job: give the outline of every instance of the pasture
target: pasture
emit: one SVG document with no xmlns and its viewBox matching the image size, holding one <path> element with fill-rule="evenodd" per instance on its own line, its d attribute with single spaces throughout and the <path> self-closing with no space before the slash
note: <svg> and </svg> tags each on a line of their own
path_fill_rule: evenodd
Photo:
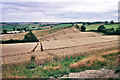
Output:
<svg viewBox="0 0 120 80">
<path fill-rule="evenodd" d="M 72 24 L 61 24 L 59 25 L 53 26 L 53 28 L 57 28 L 69 26 L 72 26 Z"/>
<path fill-rule="evenodd" d="M 87 31 L 88 30 L 97 30 L 97 28 L 101 25 L 85 25 Z M 107 28 L 106 29 L 114 28 L 116 31 L 116 28 L 119 28 L 118 24 L 113 24 L 109 25 L 105 25 L 103 26 Z"/>
</svg>

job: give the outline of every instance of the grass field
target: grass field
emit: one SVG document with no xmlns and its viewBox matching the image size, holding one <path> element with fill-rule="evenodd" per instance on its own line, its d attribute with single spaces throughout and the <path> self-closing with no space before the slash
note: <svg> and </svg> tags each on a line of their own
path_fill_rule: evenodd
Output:
<svg viewBox="0 0 120 80">
<path fill-rule="evenodd" d="M 97 28 L 101 25 L 85 25 L 87 31 L 88 30 L 97 30 Z M 103 26 L 107 28 L 105 29 L 115 28 L 113 29 L 117 30 L 115 29 L 119 27 L 118 24 L 113 24 L 111 25 L 105 25 Z"/>
<path fill-rule="evenodd" d="M 107 52 L 94 55 L 84 56 L 78 57 L 75 59 L 72 58 L 72 56 L 68 58 L 68 57 L 63 61 L 57 61 L 49 62 L 41 66 L 35 66 L 37 65 L 33 63 L 29 65 L 24 65 L 18 66 L 11 68 L 7 68 L 7 69 L 3 67 L 2 73 L 3 77 L 20 78 L 20 77 L 24 78 L 28 77 L 26 78 L 50 78 L 50 76 L 52 76 L 56 78 L 58 77 L 62 77 L 63 75 L 67 75 L 72 72 L 77 72 L 87 70 L 96 69 L 94 70 L 102 68 L 106 66 L 107 69 L 113 69 L 118 70 L 118 63 L 119 59 L 118 56 L 120 56 L 120 53 L 117 51 L 111 51 Z"/>
<path fill-rule="evenodd" d="M 72 24 L 61 24 L 56 26 L 52 27 L 54 28 L 57 28 L 69 26 L 72 26 Z"/>
<path fill-rule="evenodd" d="M 35 25 L 31 24 L 33 25 L 10 25 L 0 26 L 1 27 L 3 27 L 1 28 L 9 31 L 13 31 L 13 28 L 28 28 L 32 30 L 35 30 L 40 28 L 38 27 L 43 25 Z M 34 27 L 34 28 L 33 29 L 33 27 Z"/>
<path fill-rule="evenodd" d="M 27 25 L 8 25 L 4 26 L 0 26 L 1 27 L 3 27 L 1 28 L 9 31 L 12 31 L 14 27 L 19 28 L 24 28 L 25 26 L 25 28 L 29 26 Z"/>
</svg>

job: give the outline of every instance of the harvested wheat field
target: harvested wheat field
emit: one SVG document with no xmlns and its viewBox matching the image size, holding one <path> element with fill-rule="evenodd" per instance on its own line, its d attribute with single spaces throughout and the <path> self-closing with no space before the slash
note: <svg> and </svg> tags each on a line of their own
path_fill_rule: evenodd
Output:
<svg viewBox="0 0 120 80">
<path fill-rule="evenodd" d="M 7 34 L 1 35 L 3 42 L 5 40 L 16 39 L 20 40 L 24 39 L 24 35 L 28 33 L 29 32 L 25 32 L 23 33 L 11 34 Z"/>
<path fill-rule="evenodd" d="M 36 30 L 32 31 L 38 39 L 40 37 L 46 35 L 47 35 L 51 33 L 53 33 L 57 31 L 63 30 L 65 28 L 54 28 L 52 29 L 48 29 L 40 30 Z M 24 33 L 10 34 L 5 34 L 1 35 L 2 39 L 0 39 L 1 40 L 5 41 L 6 40 L 15 39 L 20 40 L 24 39 L 25 34 L 29 33 L 28 32 L 24 32 Z M 44 28 L 46 28 L 45 26 Z M 48 27 L 48 26 L 47 25 L 47 27 Z"/>
<path fill-rule="evenodd" d="M 41 37 L 39 37 L 39 40 L 43 42 L 42 43 L 44 51 L 42 53 L 41 50 L 40 42 L 37 46 L 37 43 L 27 43 L 9 44 L 2 44 L 2 55 L 3 63 L 7 63 L 18 62 L 22 60 L 24 61 L 26 60 L 30 60 L 31 56 L 31 55 L 35 55 L 36 57 L 37 64 L 45 64 L 43 63 L 48 62 L 54 60 L 63 60 L 65 59 L 67 55 L 72 57 L 75 58 L 78 56 L 89 55 L 87 54 L 98 53 L 108 51 L 116 49 L 118 49 L 118 36 L 102 36 L 99 34 L 92 32 L 79 32 L 78 30 L 73 27 L 71 28 L 70 28 L 55 32 L 56 33 L 49 34 L 45 36 Z"/>
<path fill-rule="evenodd" d="M 60 31 L 54 32 L 56 33 L 49 34 L 45 36 L 38 38 L 40 41 L 49 41 L 58 40 L 71 39 L 79 38 L 92 37 L 98 37 L 102 35 L 92 32 L 79 32 L 76 28 L 72 27 L 72 28 L 65 29 Z"/>
</svg>

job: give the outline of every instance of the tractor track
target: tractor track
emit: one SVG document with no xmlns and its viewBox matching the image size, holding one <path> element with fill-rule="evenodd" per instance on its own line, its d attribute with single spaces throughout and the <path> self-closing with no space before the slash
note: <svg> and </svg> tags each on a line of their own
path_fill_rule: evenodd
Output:
<svg viewBox="0 0 120 80">
<path fill-rule="evenodd" d="M 37 45 L 29 52 L 25 53 L 21 53 L 8 55 L 2 56 L 3 57 L 9 57 L 22 55 L 29 54 L 32 52 L 34 52 L 37 47 L 38 47 L 39 43 L 37 43 Z"/>
<path fill-rule="evenodd" d="M 44 51 L 51 50 L 57 50 L 64 49 L 77 47 L 82 46 L 86 47 L 85 46 L 95 45 L 99 43 L 93 43 L 95 44 L 90 44 L 80 45 L 74 46 L 64 47 L 58 48 L 48 49 L 44 49 Z M 37 44 L 33 49 L 32 51 L 25 53 L 21 53 L 8 55 L 2 56 L 3 58 L 6 57 L 19 56 L 20 55 L 31 54 L 31 52 L 35 52 L 35 50 L 38 46 L 39 44 L 37 42 Z M 101 42 L 98 44 L 103 44 L 108 42 Z M 108 41 L 111 42 L 115 42 L 116 40 L 112 41 Z M 94 48 L 96 47 L 91 47 L 88 49 Z"/>
</svg>

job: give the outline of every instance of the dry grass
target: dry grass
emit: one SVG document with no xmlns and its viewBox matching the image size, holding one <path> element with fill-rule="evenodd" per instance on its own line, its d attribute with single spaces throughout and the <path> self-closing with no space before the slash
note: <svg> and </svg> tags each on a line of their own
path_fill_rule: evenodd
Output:
<svg viewBox="0 0 120 80">
<path fill-rule="evenodd" d="M 120 50 L 113 50 L 115 51 L 110 51 L 99 54 L 101 55 L 104 56 L 102 55 L 107 55 L 116 53 L 120 52 Z"/>
<path fill-rule="evenodd" d="M 38 53 L 34 54 L 35 56 L 35 60 L 37 65 L 45 64 L 45 63 L 53 61 L 53 56 L 46 54 L 48 53 L 43 52 L 42 53 Z"/>
<path fill-rule="evenodd" d="M 100 61 L 101 62 L 105 62 L 105 59 L 102 57 L 97 55 L 93 55 L 87 58 L 85 58 L 73 64 L 70 64 L 70 68 L 75 68 L 84 67 L 84 66 L 88 67 L 92 66 L 95 62 Z"/>
<path fill-rule="evenodd" d="M 118 67 L 119 69 L 120 67 L 120 54 L 119 54 L 116 60 Z"/>
<path fill-rule="evenodd" d="M 115 50 L 113 51 L 109 51 L 102 53 L 96 54 L 92 54 L 89 56 L 81 60 L 74 63 L 71 63 L 69 67 L 71 68 L 78 69 L 82 67 L 88 67 L 88 68 L 92 66 L 99 65 L 100 62 L 100 64 L 109 65 L 109 68 L 112 68 L 110 67 L 115 68 L 117 65 L 119 68 L 120 64 L 120 56 L 119 52 L 118 54 L 119 50 Z M 116 58 L 117 56 L 117 60 Z M 107 57 L 104 57 L 105 56 Z"/>
<path fill-rule="evenodd" d="M 42 69 L 45 71 L 46 69 L 48 71 L 53 70 L 57 70 L 61 68 L 61 66 L 53 66 L 55 67 L 51 66 L 46 66 Z"/>
<path fill-rule="evenodd" d="M 120 56 L 117 52 L 114 56 L 112 52 L 114 52 L 113 50 L 111 53 L 113 55 L 110 55 L 110 53 L 108 54 L 107 55 L 108 52 L 106 52 L 106 55 L 104 52 L 105 55 L 109 56 L 106 58 L 103 57 L 103 55 L 101 55 L 102 53 L 96 54 L 92 54 L 88 56 L 76 58 L 77 60 L 76 62 L 75 59 L 68 59 L 71 57 L 67 57 L 69 58 L 63 61 L 53 61 L 49 63 L 46 63 L 45 65 L 37 67 L 33 70 L 27 69 L 23 67 L 18 68 L 11 70 L 11 68 L 5 68 L 4 66 L 4 71 L 3 73 L 4 77 L 10 77 L 8 78 L 12 77 L 17 78 L 17 77 L 19 78 L 28 76 L 26 77 L 39 77 L 39 73 L 40 75 L 40 76 L 44 77 L 45 75 L 49 76 L 53 76 L 58 77 L 61 75 L 59 74 L 66 75 L 64 74 L 69 74 L 69 72 L 80 71 L 88 69 L 97 69 L 101 68 L 108 65 L 103 65 L 107 63 L 105 62 L 109 62 L 106 59 L 108 58 L 111 63 L 114 64 L 111 62 L 114 62 L 114 60 L 117 60 L 118 63 L 119 61 Z M 34 54 L 36 53 L 32 53 L 31 57 L 32 56 L 35 57 L 36 62 L 37 61 L 36 58 L 37 60 L 37 55 Z M 109 58 L 111 57 L 115 59 L 113 59 Z M 15 68 L 15 67 L 16 66 L 12 67 Z M 115 58 L 118 57 L 117 59 Z M 15 74 L 12 74 L 13 73 Z M 22 75 L 19 75 L 20 74 Z"/>
<path fill-rule="evenodd" d="M 53 58 L 56 60 L 65 60 L 67 55 L 68 57 L 69 59 L 71 55 L 73 59 L 74 58 L 75 58 L 79 56 L 82 56 L 94 54 L 98 54 L 102 53 L 102 54 L 100 55 L 104 55 L 109 53 L 109 55 L 112 51 L 114 53 L 115 52 L 117 52 L 118 47 L 115 45 L 116 46 L 112 46 L 106 47 L 104 44 L 106 43 L 98 43 L 100 44 L 98 47 L 98 44 L 95 44 L 90 46 L 88 45 L 84 46 L 74 47 L 64 49 L 60 50 L 62 49 L 54 50 L 53 51 L 51 50 L 53 52 L 50 52 L 50 55 L 53 55 Z M 90 48 L 88 47 L 93 47 L 91 46 L 95 46 L 95 48 Z M 112 45 L 113 43 L 107 43 L 110 45 L 111 44 Z M 103 53 L 104 52 L 106 52 L 108 53 Z M 112 50 L 116 50 L 117 51 L 115 51 Z M 109 52 L 106 51 L 111 51 Z M 60 53 L 57 53 L 58 52 Z"/>
</svg>

